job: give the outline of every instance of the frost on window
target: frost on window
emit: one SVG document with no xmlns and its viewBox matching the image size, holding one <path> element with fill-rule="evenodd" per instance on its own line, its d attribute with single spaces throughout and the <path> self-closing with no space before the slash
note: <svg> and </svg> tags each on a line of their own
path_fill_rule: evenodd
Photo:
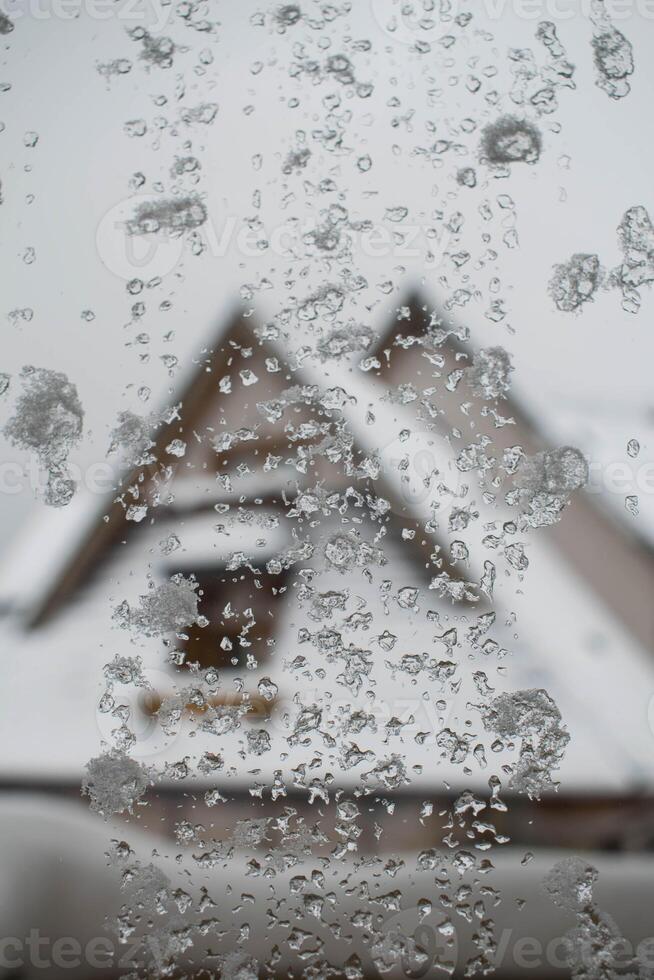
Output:
<svg viewBox="0 0 654 980">
<path fill-rule="evenodd" d="M 654 275 L 651 187 L 617 165 L 621 145 L 643 138 L 627 112 L 651 114 L 638 32 L 608 0 L 593 0 L 570 22 L 546 2 L 537 17 L 444 0 L 213 4 L 187 0 L 98 11 L 90 0 L 68 17 L 10 6 L 1 16 L 3 122 L 2 215 L 7 215 L 6 356 L 0 375 L 1 428 L 9 465 L 0 475 L 7 498 L 24 479 L 38 522 L 34 541 L 12 558 L 0 588 L 9 676 L 0 702 L 7 784 L 57 785 L 59 822 L 80 861 L 72 893 L 96 935 L 112 936 L 111 977 L 218 977 L 228 980 L 529 975 L 520 941 L 539 928 L 538 976 L 652 977 L 646 949 L 633 947 L 619 970 L 616 951 L 641 927 L 644 885 L 632 866 L 633 897 L 615 884 L 622 870 L 606 856 L 627 844 L 651 848 L 651 650 L 652 560 L 642 521 L 648 510 L 651 410 L 631 411 L 649 390 L 647 316 L 611 318 L 648 309 Z M 7 851 L 47 818 L 45 806 L 33 825 L 15 814 Z M 547 958 L 551 939 L 560 939 L 559 962 Z"/>
</svg>

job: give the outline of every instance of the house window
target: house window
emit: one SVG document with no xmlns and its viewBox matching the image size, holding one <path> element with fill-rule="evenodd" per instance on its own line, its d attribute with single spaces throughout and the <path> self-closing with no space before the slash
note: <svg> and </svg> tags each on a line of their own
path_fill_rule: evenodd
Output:
<svg viewBox="0 0 654 980">
<path fill-rule="evenodd" d="M 287 575 L 271 575 L 240 568 L 237 572 L 214 567 L 192 571 L 199 584 L 200 601 L 199 612 L 210 622 L 206 627 L 193 626 L 185 631 L 188 639 L 178 646 L 180 668 L 186 668 L 191 664 L 198 664 L 201 668 L 216 667 L 220 669 L 241 669 L 261 663 L 268 657 L 274 645 L 275 637 L 288 586 Z"/>
</svg>

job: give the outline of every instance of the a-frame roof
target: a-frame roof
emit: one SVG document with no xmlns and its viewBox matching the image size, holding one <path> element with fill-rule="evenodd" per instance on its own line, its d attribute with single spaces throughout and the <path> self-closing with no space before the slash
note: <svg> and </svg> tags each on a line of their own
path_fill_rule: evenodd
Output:
<svg viewBox="0 0 654 980">
<path fill-rule="evenodd" d="M 137 487 L 141 496 L 147 497 L 149 485 L 158 478 L 159 464 L 124 467 L 117 487 L 107 496 L 85 500 L 83 507 L 78 500 L 70 507 L 66 531 L 57 543 L 57 559 L 50 567 L 52 575 L 43 577 L 38 590 L 27 607 L 24 625 L 34 629 L 47 622 L 97 570 L 106 555 L 137 529 L 125 519 L 126 506 L 131 497 L 129 488 Z M 218 383 L 231 356 L 240 348 L 258 347 L 267 355 L 274 355 L 280 362 L 285 385 L 321 384 L 321 372 L 311 372 L 301 365 L 290 368 L 286 352 L 268 333 L 263 340 L 258 334 L 256 320 L 236 307 L 220 324 L 211 343 L 204 346 L 162 408 L 159 417 L 170 416 L 170 421 L 160 422 L 151 433 L 151 456 L 158 461 L 164 457 L 166 447 L 174 438 L 190 438 L 217 390 Z M 427 542 L 419 536 L 411 545 L 420 561 L 428 556 L 433 545 L 434 535 Z M 396 497 L 396 489 L 382 476 L 376 484 L 391 501 Z M 445 555 L 442 566 L 454 580 L 460 577 L 459 569 L 449 564 Z M 395 514 L 405 506 L 398 500 Z M 178 406 L 179 412 L 168 411 Z"/>
<path fill-rule="evenodd" d="M 598 596 L 619 618 L 644 647 L 654 654 L 654 613 L 650 598 L 654 591 L 654 550 L 646 539 L 629 530 L 624 522 L 619 521 L 597 492 L 582 492 L 574 495 L 558 523 L 548 528 L 546 533 L 549 541 Z M 397 381 L 402 370 L 392 370 L 406 355 L 405 347 L 397 345 L 397 338 L 409 335 L 422 338 L 438 319 L 433 307 L 420 292 L 413 292 L 406 297 L 402 319 L 390 322 L 373 352 L 389 374 Z M 508 437 L 506 444 L 518 444 L 530 455 L 554 447 L 524 402 L 510 392 L 503 405 L 502 414 L 510 417 L 514 422 L 504 430 L 492 429 L 494 444 L 501 443 L 503 430 Z M 450 369 L 471 363 L 475 352 L 467 330 L 447 320 L 448 337 L 441 350 L 450 353 Z"/>
<path fill-rule="evenodd" d="M 641 538 L 629 534 L 592 495 L 577 493 L 560 522 L 547 530 L 548 538 L 575 570 L 647 649 L 654 650 L 654 614 L 649 597 L 654 590 L 654 553 Z M 157 468 L 126 467 L 117 488 L 108 496 L 73 503 L 60 541 L 56 543 L 57 560 L 31 583 L 37 590 L 30 601 L 26 624 L 35 628 L 43 623 L 84 583 L 105 554 L 132 530 L 125 520 L 124 488 L 146 484 Z M 159 425 L 152 434 L 152 455 L 160 460 L 169 441 L 183 433 L 190 434 L 215 390 L 226 360 L 237 346 L 265 346 L 283 360 L 286 354 L 269 336 L 264 342 L 255 334 L 256 321 L 237 307 L 224 319 L 185 373 L 164 408 L 180 404 L 180 418 Z M 409 377 L 416 362 L 406 355 L 413 352 L 397 342 L 397 337 L 421 337 L 440 320 L 433 304 L 427 301 L 425 292 L 411 291 L 397 308 L 401 315 L 390 316 L 373 350 L 366 352 L 379 360 L 378 378 L 394 384 L 402 377 L 402 360 Z M 503 430 L 511 444 L 518 443 L 530 454 L 550 447 L 525 405 L 510 394 L 502 409 L 515 423 L 492 433 L 494 441 L 501 440 Z M 466 329 L 447 319 L 447 338 L 439 349 L 450 358 L 450 368 L 469 364 L 474 352 Z M 321 373 L 295 365 L 292 374 L 286 374 L 288 384 L 315 383 Z M 392 498 L 394 489 L 386 482 L 383 493 Z M 456 577 L 455 568 L 447 570 Z"/>
</svg>

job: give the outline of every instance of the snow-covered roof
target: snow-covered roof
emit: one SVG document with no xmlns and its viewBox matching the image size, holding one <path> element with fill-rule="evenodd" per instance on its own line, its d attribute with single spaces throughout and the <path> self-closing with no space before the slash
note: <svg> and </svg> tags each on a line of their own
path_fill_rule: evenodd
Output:
<svg viewBox="0 0 654 980">
<path fill-rule="evenodd" d="M 151 685 L 164 697 L 174 681 L 158 641 L 131 635 L 111 621 L 112 610 L 124 599 L 134 601 L 145 591 L 146 571 L 164 576 L 168 564 L 156 556 L 156 543 L 166 532 L 165 522 L 142 530 L 113 553 L 97 581 L 74 593 L 71 602 L 37 629 L 25 631 L 23 624 L 64 568 L 84 546 L 114 493 L 105 502 L 80 494 L 68 509 L 44 512 L 44 519 L 2 568 L 0 594 L 14 601 L 19 616 L 7 617 L 2 624 L 3 640 L 13 662 L 2 689 L 0 776 L 41 779 L 46 773 L 75 781 L 116 722 L 97 709 L 104 665 L 117 656 L 142 656 Z M 625 793 L 652 786 L 654 779 L 650 758 L 654 666 L 648 652 L 570 566 L 546 535 L 529 538 L 529 588 L 522 592 L 519 574 L 497 581 L 495 640 L 509 652 L 497 670 L 480 651 L 471 667 L 486 671 L 495 690 L 544 687 L 557 702 L 572 736 L 561 775 L 564 790 Z M 389 669 L 372 692 L 359 691 L 360 708 L 379 715 L 379 732 L 391 717 L 412 718 L 398 739 L 389 739 L 388 752 L 398 751 L 412 771 L 413 786 L 434 793 L 444 785 L 486 785 L 485 769 L 472 764 L 470 773 L 441 761 L 434 767 L 434 733 L 446 726 L 456 727 L 457 713 L 472 696 L 463 684 L 460 701 L 452 701 L 446 715 L 421 696 L 411 677 Z M 270 674 L 279 688 L 276 715 L 310 701 L 315 669 L 328 669 L 336 692 L 337 663 L 325 668 L 324 654 L 307 644 L 297 649 L 298 630 L 314 628 L 302 610 L 287 611 L 277 637 L 275 655 L 246 679 L 253 691 L 258 678 Z M 356 369 L 348 377 L 349 401 L 343 410 L 361 450 L 394 456 L 398 432 L 410 424 L 402 406 L 380 401 L 378 384 Z M 382 601 L 378 586 L 387 573 L 382 570 L 371 578 L 349 576 L 346 584 L 353 597 L 364 595 L 378 622 L 400 637 L 404 653 L 426 645 L 412 611 Z M 474 621 L 475 609 L 467 613 L 428 592 L 421 569 L 396 548 L 391 562 L 393 582 L 419 588 L 419 604 L 437 612 L 438 631 L 457 625 L 462 628 Z M 183 730 L 173 738 L 163 737 L 144 713 L 137 748 L 148 761 L 162 763 L 198 752 L 201 739 Z M 196 562 L 205 549 L 223 562 L 230 549 L 213 539 L 209 517 L 186 518 L 178 532 L 188 559 Z M 225 783 L 244 788 L 253 777 L 240 761 L 242 733 L 224 736 Z M 407 494 L 394 465 L 384 469 L 385 487 L 404 501 L 413 518 L 424 524 L 430 513 L 427 500 Z M 273 750 L 258 761 L 259 779 L 270 780 L 280 754 L 289 750 L 282 721 L 271 723 Z M 433 445 L 433 434 L 412 424 L 412 439 L 438 453 L 441 472 L 453 474 L 454 451 L 444 439 Z M 343 366 L 316 365 L 303 364 L 303 381 L 326 388 L 342 381 Z M 278 666 L 299 652 L 307 659 L 296 671 L 294 688 Z M 276 528 L 259 547 L 263 558 L 279 549 L 286 533 Z M 483 520 L 471 532 L 471 579 L 479 575 L 474 546 L 483 532 Z M 343 784 L 356 784 L 365 765 L 338 774 Z M 236 529 L 240 550 L 258 552 L 241 528 Z M 342 578 L 335 572 L 322 582 L 326 588 L 343 589 Z M 368 734 L 369 747 L 379 750 L 379 734 Z M 373 422 L 365 410 L 372 400 L 376 404 Z M 620 715 L 620 726 L 607 726 L 607 719 Z M 415 734 L 429 732 L 429 737 L 418 745 Z M 346 690 L 345 701 L 355 704 L 355 694 Z M 488 516 L 496 521 L 502 514 L 495 509 Z M 372 636 L 365 635 L 361 645 L 370 646 Z M 365 735 L 356 742 L 365 753 Z"/>
</svg>

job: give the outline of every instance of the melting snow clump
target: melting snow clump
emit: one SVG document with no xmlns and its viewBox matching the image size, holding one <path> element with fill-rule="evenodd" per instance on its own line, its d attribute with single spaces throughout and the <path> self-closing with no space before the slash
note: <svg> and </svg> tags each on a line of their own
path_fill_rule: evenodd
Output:
<svg viewBox="0 0 654 980">
<path fill-rule="evenodd" d="M 175 45 L 169 37 L 154 37 L 142 27 L 138 27 L 129 32 L 132 39 L 140 41 L 143 46 L 139 57 L 148 64 L 163 68 L 168 68 L 172 67 Z"/>
<path fill-rule="evenodd" d="M 146 791 L 152 784 L 152 776 L 147 768 L 121 751 L 115 750 L 89 760 L 87 770 L 82 782 L 82 794 L 89 796 L 91 809 L 106 817 L 112 814 L 118 814 L 133 810 L 134 805 L 140 800 Z"/>
<path fill-rule="evenodd" d="M 130 235 L 140 235 L 153 234 L 163 230 L 173 233 L 194 229 L 204 224 L 207 218 L 207 211 L 204 204 L 196 194 L 177 198 L 168 198 L 155 201 L 142 202 L 137 205 L 134 215 L 127 223 L 127 229 Z"/>
<path fill-rule="evenodd" d="M 504 348 L 498 346 L 481 349 L 475 354 L 472 366 L 467 371 L 468 382 L 476 396 L 485 399 L 496 399 L 506 397 L 510 389 L 510 374 L 513 369 L 510 356 Z"/>
<path fill-rule="evenodd" d="M 4 434 L 13 445 L 35 452 L 47 475 L 47 481 L 43 497 L 46 504 L 54 506 L 65 506 L 70 502 L 75 491 L 75 484 L 68 474 L 67 457 L 72 447 L 78 443 L 82 434 L 84 413 L 75 385 L 69 381 L 66 375 L 52 370 L 27 366 L 22 369 L 21 374 L 23 389 L 16 406 L 15 413 L 4 427 Z"/>
<path fill-rule="evenodd" d="M 364 568 L 370 563 L 381 565 L 385 563 L 383 552 L 378 548 L 364 541 L 360 541 L 354 532 L 337 533 L 327 541 L 324 548 L 324 555 L 329 565 L 344 573 L 356 567 Z"/>
<path fill-rule="evenodd" d="M 589 474 L 588 463 L 582 453 L 574 447 L 567 446 L 558 449 L 547 451 L 537 454 L 526 461 L 522 471 L 524 486 L 536 492 L 566 497 L 587 484 Z"/>
<path fill-rule="evenodd" d="M 140 596 L 139 607 L 133 608 L 125 601 L 114 610 L 114 619 L 121 627 L 137 629 L 147 636 L 157 636 L 177 631 L 203 621 L 198 615 L 198 583 L 192 578 L 186 578 L 180 574 L 176 574 L 168 581 L 156 587 L 152 582 L 150 594 Z"/>
<path fill-rule="evenodd" d="M 517 489 L 507 494 L 507 503 L 518 503 L 521 498 L 525 498 L 531 513 L 526 519 L 531 526 L 546 525 L 555 523 L 574 492 L 585 486 L 589 478 L 589 468 L 587 460 L 579 450 L 573 447 L 567 446 L 558 449 L 542 452 L 522 460 L 515 480 Z"/>
<path fill-rule="evenodd" d="M 575 914 L 576 925 L 563 936 L 562 950 L 573 980 L 651 980 L 651 941 L 647 940 L 638 946 L 634 955 L 631 945 L 624 937 L 613 918 L 599 907 L 593 899 L 593 887 L 599 876 L 598 871 L 591 865 L 576 857 L 568 857 L 557 863 L 544 877 L 543 886 L 555 905 Z"/>
<path fill-rule="evenodd" d="M 139 465 L 154 461 L 154 457 L 146 451 L 155 445 L 150 438 L 154 420 L 149 416 L 142 417 L 131 411 L 124 411 L 119 414 L 117 422 L 110 435 L 109 454 L 121 451 L 125 452 L 133 463 Z"/>
<path fill-rule="evenodd" d="M 495 732 L 502 740 L 521 739 L 519 758 L 513 769 L 509 785 L 519 793 L 538 799 L 544 789 L 557 785 L 553 779 L 553 771 L 559 767 L 570 737 L 562 721 L 560 712 L 552 698 L 543 689 L 530 689 L 499 695 L 482 714 L 486 729 Z"/>
<path fill-rule="evenodd" d="M 578 911 L 589 906 L 592 901 L 592 893 L 593 885 L 598 877 L 598 872 L 593 866 L 583 861 L 578 857 L 574 856 L 563 859 L 559 862 L 548 872 L 543 881 L 543 886 L 556 906 L 567 910 Z"/>
<path fill-rule="evenodd" d="M 550 284 L 550 293 L 558 309 L 564 312 L 574 312 L 580 310 L 584 304 L 593 300 L 600 284 L 601 278 L 600 261 L 596 254 L 575 253 L 567 263 L 562 263 L 555 266 Z"/>
<path fill-rule="evenodd" d="M 534 124 L 511 115 L 501 116 L 496 122 L 487 125 L 482 134 L 482 158 L 491 165 L 505 165 L 517 162 L 536 163 L 539 159 L 542 147 L 542 138 L 539 130 Z"/>
<path fill-rule="evenodd" d="M 611 98 L 616 99 L 622 98 L 630 92 L 630 85 L 627 79 L 634 71 L 633 49 L 631 44 L 623 34 L 615 27 L 610 28 L 594 35 L 592 42 L 594 62 L 597 72 L 597 85 L 605 91 Z"/>
</svg>

